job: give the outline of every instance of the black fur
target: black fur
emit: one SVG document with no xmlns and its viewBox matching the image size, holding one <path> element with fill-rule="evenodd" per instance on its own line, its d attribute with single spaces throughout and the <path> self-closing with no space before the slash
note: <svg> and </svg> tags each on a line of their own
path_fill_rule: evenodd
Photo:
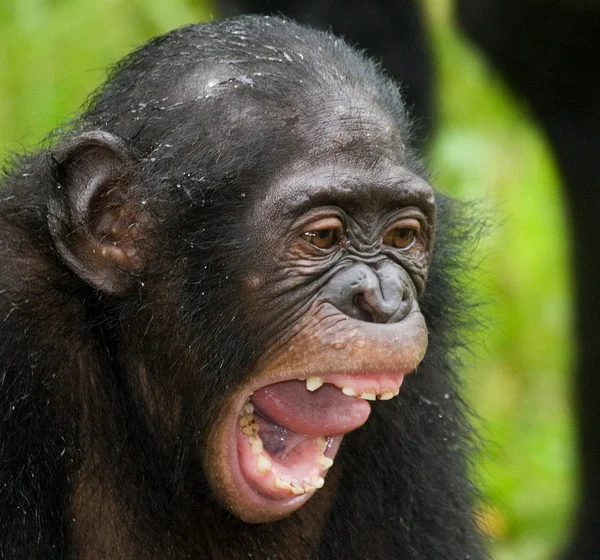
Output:
<svg viewBox="0 0 600 560">
<path fill-rule="evenodd" d="M 279 144 L 275 128 L 260 126 L 261 111 L 276 97 L 269 118 L 293 119 L 295 111 L 314 111 L 320 96 L 342 83 L 360 84 L 407 133 L 408 121 L 395 87 L 370 63 L 336 39 L 278 19 L 248 18 L 187 27 L 156 39 L 122 61 L 79 119 L 55 136 L 53 147 L 14 160 L 3 184 L 0 211 L 0 558 L 271 558 L 476 559 L 484 556 L 473 514 L 474 491 L 467 474 L 472 439 L 456 376 L 456 355 L 468 305 L 461 291 L 462 250 L 468 237 L 463 220 L 457 220 L 450 201 L 438 197 L 438 223 L 434 260 L 421 305 L 430 333 L 429 349 L 417 372 L 407 378 L 399 398 L 377 404 L 366 426 L 345 438 L 336 466 L 339 482 L 332 509 L 320 522 L 317 496 L 289 518 L 272 524 L 248 525 L 229 514 L 213 497 L 193 450 L 217 416 L 215 404 L 268 343 L 244 324 L 242 299 L 236 281 L 246 264 L 245 224 L 249 206 L 296 146 Z M 150 267 L 134 278 L 135 289 L 123 296 L 109 296 L 83 282 L 59 257 L 47 225 L 48 201 L 61 195 L 61 156 L 75 137 L 90 130 L 104 130 L 124 140 L 134 159 L 139 180 L 131 197 L 147 203 L 152 255 Z M 222 114 L 238 109 L 217 99 L 186 98 L 184 83 L 200 62 L 201 72 L 215 72 L 215 87 L 232 92 L 242 87 L 250 116 L 223 121 Z M 108 498 L 97 519 L 78 518 L 75 495 L 84 483 L 83 499 Z M 99 531 L 110 541 L 105 549 L 73 537 Z M 218 64 L 237 65 L 236 78 L 219 82 Z M 126 372 L 142 360 L 146 368 L 146 385 Z M 282 72 L 288 49 L 304 53 Z M 179 407 L 181 413 L 172 423 L 159 412 Z M 418 157 L 406 161 L 412 171 L 423 173 Z M 199 117 L 190 118 L 192 104 L 205 103 Z M 263 83 L 257 68 L 276 77 Z M 280 114 L 281 100 L 289 100 L 289 113 Z M 240 34 L 250 38 L 238 45 Z"/>
</svg>

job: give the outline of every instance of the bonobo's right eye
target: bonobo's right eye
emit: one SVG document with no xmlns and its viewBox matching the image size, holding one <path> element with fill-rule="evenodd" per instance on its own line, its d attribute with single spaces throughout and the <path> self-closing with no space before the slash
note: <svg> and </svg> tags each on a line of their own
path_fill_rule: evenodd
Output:
<svg viewBox="0 0 600 560">
<path fill-rule="evenodd" d="M 314 230 L 303 233 L 303 238 L 311 244 L 321 249 L 328 249 L 334 246 L 339 241 L 339 231 L 336 229 L 326 229 L 322 230 Z"/>
<path fill-rule="evenodd" d="M 325 219 L 310 225 L 311 229 L 302 234 L 303 239 L 310 244 L 320 249 L 330 249 L 340 242 L 342 226 L 340 222 L 336 219 Z"/>
</svg>

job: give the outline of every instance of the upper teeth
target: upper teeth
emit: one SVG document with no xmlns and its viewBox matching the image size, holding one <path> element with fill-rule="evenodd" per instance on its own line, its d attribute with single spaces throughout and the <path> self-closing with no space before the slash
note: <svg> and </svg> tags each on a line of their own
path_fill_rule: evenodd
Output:
<svg viewBox="0 0 600 560">
<path fill-rule="evenodd" d="M 322 386 L 324 382 L 323 382 L 322 378 L 318 377 L 308 377 L 306 380 L 306 386 L 307 390 L 312 392 L 316 390 Z"/>
<path fill-rule="evenodd" d="M 358 397 L 363 399 L 372 401 L 377 399 L 382 400 L 388 400 L 398 395 L 400 389 L 393 389 L 389 388 L 383 389 L 378 393 L 376 389 L 371 388 L 365 389 L 362 393 L 358 394 L 352 387 L 342 387 L 341 389 L 342 393 L 348 396 Z M 313 392 L 320 388 L 325 383 L 321 377 L 313 376 L 306 378 L 306 386 L 307 390 Z"/>
</svg>

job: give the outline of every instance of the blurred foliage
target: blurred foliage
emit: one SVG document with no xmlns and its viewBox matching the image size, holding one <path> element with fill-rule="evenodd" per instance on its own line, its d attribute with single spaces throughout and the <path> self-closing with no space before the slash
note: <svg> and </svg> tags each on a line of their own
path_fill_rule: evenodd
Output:
<svg viewBox="0 0 600 560">
<path fill-rule="evenodd" d="M 492 232 L 481 243 L 475 258 L 479 265 L 477 284 L 481 299 L 489 303 L 481 310 L 487 321 L 467 372 L 469 397 L 481 419 L 481 432 L 488 443 L 478 469 L 491 505 L 482 509 L 488 528 L 497 538 L 493 557 L 499 560 L 546 559 L 567 537 L 570 513 L 575 499 L 573 429 L 568 406 L 570 392 L 569 376 L 572 360 L 572 325 L 569 274 L 569 226 L 565 216 L 557 172 L 544 138 L 521 103 L 515 99 L 474 48 L 459 37 L 449 0 L 426 0 L 438 65 L 439 127 L 431 153 L 432 167 L 438 170 L 435 186 L 460 197 L 483 199 L 497 208 Z"/>
<path fill-rule="evenodd" d="M 211 15 L 210 5 L 207 1 L 181 0 L 1 0 L 0 5 L 0 118 L 0 153 L 10 150 L 18 150 L 36 143 L 51 130 L 64 121 L 78 109 L 89 93 L 105 79 L 107 66 L 115 62 L 149 38 L 185 24 L 209 19 Z"/>
<path fill-rule="evenodd" d="M 461 40 L 451 20 L 451 0 L 424 0 L 438 64 L 439 128 L 431 149 L 431 165 L 437 172 L 435 186 L 456 196 L 484 199 L 486 207 L 496 207 L 493 230 L 481 242 L 473 258 L 480 264 L 473 287 L 487 304 L 482 311 L 488 325 L 478 338 L 474 354 L 468 357 L 467 385 L 470 399 L 478 413 L 486 447 L 477 468 L 490 504 L 481 508 L 486 527 L 497 539 L 492 553 L 497 560 L 536 560 L 548 557 L 565 537 L 574 497 L 573 428 L 568 409 L 571 325 L 568 271 L 570 232 L 563 213 L 558 177 L 545 141 L 520 102 L 515 100 L 474 49 Z M 32 148 L 49 131 L 70 117 L 105 76 L 105 68 L 148 38 L 185 23 L 208 19 L 213 12 L 207 2 L 188 0 L 2 0 L 0 7 L 0 159 L 9 152 Z"/>
</svg>

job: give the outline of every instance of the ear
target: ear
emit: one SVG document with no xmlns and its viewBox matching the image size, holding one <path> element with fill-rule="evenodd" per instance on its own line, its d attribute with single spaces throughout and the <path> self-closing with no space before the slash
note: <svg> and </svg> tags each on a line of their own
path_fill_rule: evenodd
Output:
<svg viewBox="0 0 600 560">
<path fill-rule="evenodd" d="M 61 258 L 78 276 L 97 289 L 113 295 L 125 295 L 135 287 L 136 277 L 143 269 L 139 246 L 142 235 L 142 224 L 143 214 L 132 193 L 139 179 L 136 170 L 136 160 L 123 141 L 105 132 L 89 132 L 76 137 L 71 143 L 53 153 L 53 187 L 48 198 L 48 223 L 55 246 Z"/>
</svg>

